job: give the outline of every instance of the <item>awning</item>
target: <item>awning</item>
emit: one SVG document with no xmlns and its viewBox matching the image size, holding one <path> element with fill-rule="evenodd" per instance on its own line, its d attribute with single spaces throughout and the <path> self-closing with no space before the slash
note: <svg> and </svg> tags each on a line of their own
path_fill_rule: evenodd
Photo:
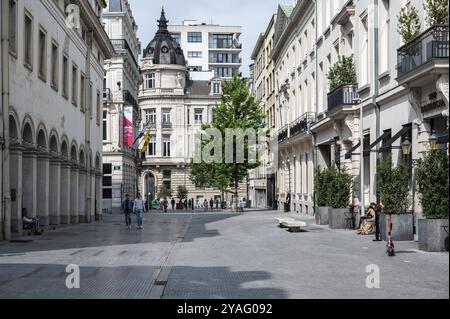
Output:
<svg viewBox="0 0 450 319">
<path fill-rule="evenodd" d="M 408 125 L 404 125 L 402 129 L 394 136 L 384 145 L 380 148 L 379 152 L 389 152 L 391 149 L 392 144 L 407 133 L 412 130 L 412 124 L 406 124 Z"/>
<path fill-rule="evenodd" d="M 370 145 L 369 147 L 365 148 L 364 152 L 364 156 L 366 156 L 370 155 L 371 150 L 375 147 L 381 142 L 388 136 L 391 134 L 391 129 L 387 130 L 385 130 L 383 134 Z"/>
</svg>

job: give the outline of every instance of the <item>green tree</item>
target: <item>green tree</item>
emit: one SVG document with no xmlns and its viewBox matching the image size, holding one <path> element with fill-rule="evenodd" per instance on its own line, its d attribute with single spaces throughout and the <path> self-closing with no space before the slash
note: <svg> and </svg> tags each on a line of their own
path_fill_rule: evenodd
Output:
<svg viewBox="0 0 450 319">
<path fill-rule="evenodd" d="M 172 190 L 168 188 L 164 185 L 162 185 L 159 190 L 158 193 L 158 198 L 168 198 L 172 196 Z"/>
<path fill-rule="evenodd" d="M 353 56 L 345 57 L 347 56 L 339 56 L 337 62 L 331 67 L 327 76 L 329 83 L 329 91 L 331 92 L 333 91 L 342 85 L 349 84 L 357 84 L 357 77 L 354 63 Z"/>
<path fill-rule="evenodd" d="M 226 149 L 225 145 L 226 129 L 242 129 L 243 131 L 250 129 L 257 133 L 259 129 L 264 129 L 264 124 L 265 114 L 260 108 L 259 102 L 250 94 L 248 84 L 246 80 L 236 76 L 231 80 L 223 83 L 222 94 L 220 103 L 216 105 L 213 111 L 215 115 L 210 127 L 220 131 L 222 138 L 222 163 L 192 163 L 190 173 L 192 182 L 199 186 L 211 186 L 222 190 L 223 191 L 230 187 L 234 189 L 235 200 L 235 207 L 237 206 L 238 198 L 238 185 L 247 177 L 249 170 L 259 167 L 260 163 L 257 156 L 256 164 L 249 161 L 249 151 L 253 146 L 246 137 L 243 142 L 244 156 L 244 163 L 238 163 L 236 152 L 237 148 L 243 145 L 236 145 L 237 140 L 233 140 L 233 159 L 232 163 L 226 163 Z M 201 150 L 206 145 L 202 140 Z M 209 127 L 205 125 L 203 131 Z"/>
<path fill-rule="evenodd" d="M 182 185 L 179 185 L 177 189 L 177 194 L 178 198 L 182 200 L 187 199 L 188 195 L 188 191 L 186 187 Z"/>
<path fill-rule="evenodd" d="M 379 184 L 379 191 L 381 204 L 385 207 L 385 213 L 400 214 L 406 213 L 410 204 L 410 192 L 409 188 L 410 172 L 409 168 L 404 162 L 400 162 L 395 168 L 393 165 L 391 156 L 388 156 L 380 161 L 377 167 L 377 176 Z"/>
<path fill-rule="evenodd" d="M 449 22 L 449 0 L 426 0 L 424 3 L 424 8 L 426 12 L 426 21 L 429 27 L 436 25 L 447 25 Z"/>
<path fill-rule="evenodd" d="M 422 207 L 424 216 L 429 219 L 440 219 L 447 215 L 449 211 L 449 200 L 448 196 L 449 190 L 449 160 L 445 150 L 430 150 L 422 158 L 418 160 L 415 166 L 418 193 L 420 194 L 420 200 Z"/>
<path fill-rule="evenodd" d="M 401 8 L 400 16 L 399 14 L 398 19 L 398 31 L 401 36 L 404 43 L 407 43 L 413 40 L 420 35 L 420 31 L 421 27 L 420 20 L 417 9 L 413 6 L 409 8 L 405 6 Z"/>
</svg>

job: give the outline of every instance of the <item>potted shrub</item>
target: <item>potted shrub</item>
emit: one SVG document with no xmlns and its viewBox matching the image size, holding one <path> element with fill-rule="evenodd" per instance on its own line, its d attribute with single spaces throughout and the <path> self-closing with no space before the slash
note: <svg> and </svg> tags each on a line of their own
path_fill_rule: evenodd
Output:
<svg viewBox="0 0 450 319">
<path fill-rule="evenodd" d="M 388 156 L 380 162 L 377 168 L 377 172 L 379 184 L 380 203 L 384 206 L 384 213 L 380 216 L 381 238 L 386 241 L 388 234 L 388 214 L 392 214 L 392 225 L 393 223 L 392 237 L 393 241 L 410 241 L 414 240 L 414 221 L 413 214 L 408 212 L 410 201 L 410 191 L 409 187 L 410 171 L 406 163 L 400 162 L 395 168 L 392 164 L 392 157 Z"/>
<path fill-rule="evenodd" d="M 398 31 L 402 39 L 403 43 L 407 44 L 411 42 L 419 36 L 421 27 L 419 15 L 418 10 L 414 6 L 410 7 L 402 6 L 400 14 L 398 17 Z M 420 46 L 416 45 L 409 45 L 404 51 L 406 55 L 402 59 L 402 63 L 398 66 L 403 73 L 421 64 Z"/>
<path fill-rule="evenodd" d="M 449 14 L 448 12 L 449 8 L 449 4 L 448 0 L 426 0 L 423 5 L 426 13 L 426 21 L 428 27 L 435 27 L 432 33 L 432 40 L 427 43 L 427 60 L 435 57 L 444 57 L 446 52 L 448 52 L 448 32 Z"/>
<path fill-rule="evenodd" d="M 327 79 L 329 80 L 329 92 L 333 92 L 338 88 L 344 85 L 349 85 L 357 83 L 357 76 L 353 59 L 353 56 L 339 56 L 337 61 L 330 69 L 327 75 Z"/>
<path fill-rule="evenodd" d="M 331 208 L 328 203 L 329 199 L 330 189 L 330 178 L 329 169 L 323 169 L 318 167 L 315 173 L 314 192 L 315 196 L 316 204 L 315 216 L 316 224 L 321 225 L 328 225 L 329 212 Z"/>
<path fill-rule="evenodd" d="M 330 182 L 328 199 L 328 203 L 331 208 L 329 211 L 329 218 L 328 216 L 329 227 L 333 229 L 346 229 L 346 223 L 347 213 L 349 209 L 349 202 L 351 194 L 352 184 L 352 177 L 344 168 L 339 168 L 338 169 L 334 162 L 329 169 L 330 178 Z"/>
<path fill-rule="evenodd" d="M 448 198 L 449 186 L 448 177 L 449 179 L 449 168 L 448 157 L 445 150 L 431 150 L 424 154 L 423 158 L 418 160 L 415 166 L 417 185 L 420 201 L 425 219 L 419 219 L 418 224 L 419 248 L 420 250 L 436 252 L 443 250 L 445 239 L 448 235 L 443 226 L 449 226 L 448 214 L 449 210 L 449 202 Z"/>
</svg>

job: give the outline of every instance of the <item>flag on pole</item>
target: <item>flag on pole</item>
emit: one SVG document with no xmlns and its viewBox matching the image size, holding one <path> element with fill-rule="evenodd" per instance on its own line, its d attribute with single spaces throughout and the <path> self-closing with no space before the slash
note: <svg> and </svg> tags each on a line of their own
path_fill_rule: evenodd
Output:
<svg viewBox="0 0 450 319">
<path fill-rule="evenodd" d="M 140 152 L 142 153 L 146 153 L 147 151 L 148 146 L 150 141 L 150 130 L 147 130 L 146 134 L 145 132 L 145 137 L 142 141 L 141 143 L 142 145 L 140 148 Z"/>
<path fill-rule="evenodd" d="M 142 129 L 139 133 L 137 137 L 134 141 L 132 145 L 135 145 L 138 141 L 139 140 L 144 136 L 147 131 L 148 127 L 150 123 L 150 121 L 148 122 L 144 125 Z"/>
</svg>

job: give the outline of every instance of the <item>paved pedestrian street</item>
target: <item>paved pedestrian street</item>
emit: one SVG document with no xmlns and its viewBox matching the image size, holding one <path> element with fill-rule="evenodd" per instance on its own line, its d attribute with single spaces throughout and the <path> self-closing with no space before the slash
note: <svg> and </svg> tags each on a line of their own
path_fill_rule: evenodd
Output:
<svg viewBox="0 0 450 319">
<path fill-rule="evenodd" d="M 238 215 L 226 213 L 162 214 L 146 214 L 144 218 L 145 230 L 126 229 L 122 215 L 106 215 L 101 222 L 61 227 L 36 238 L 31 242 L 0 242 L 0 298 L 130 298 L 137 299 L 246 298 L 250 299 L 321 298 L 449 298 L 449 253 L 432 253 L 418 252 L 416 242 L 396 243 L 397 257 L 388 257 L 385 253 L 385 243 L 372 241 L 372 236 L 361 237 L 348 230 L 331 230 L 326 226 L 316 226 L 309 217 L 293 214 L 289 216 L 308 222 L 304 232 L 290 233 L 276 226 L 274 217 L 288 215 L 283 213 L 270 211 L 261 212 L 253 211 Z M 66 288 L 66 267 L 71 264 L 78 265 L 80 270 L 80 289 Z M 379 268 L 380 287 L 368 289 L 366 283 L 374 266 Z"/>
</svg>

